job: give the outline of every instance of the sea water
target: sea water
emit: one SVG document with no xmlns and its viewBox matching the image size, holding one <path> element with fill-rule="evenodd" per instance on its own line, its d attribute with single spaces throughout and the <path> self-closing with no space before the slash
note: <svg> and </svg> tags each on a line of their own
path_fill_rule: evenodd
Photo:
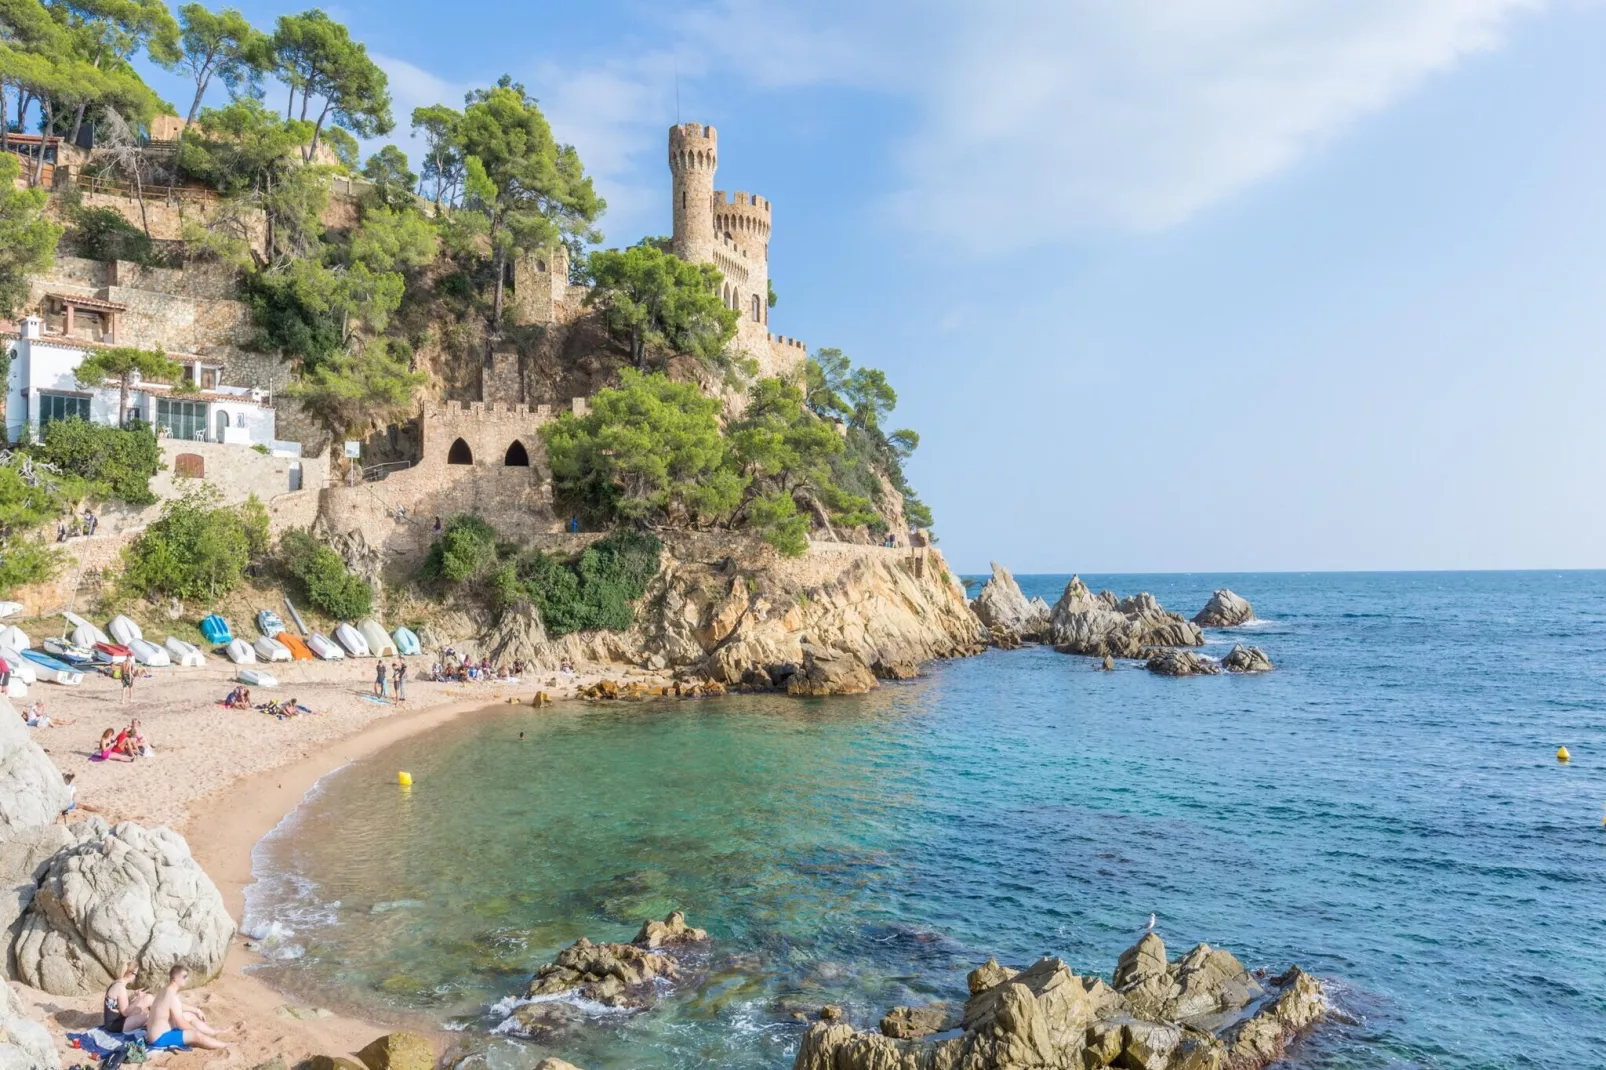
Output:
<svg viewBox="0 0 1606 1070">
<path fill-rule="evenodd" d="M 258 850 L 247 923 L 274 955 L 263 976 L 303 1000 L 452 1029 L 491 1066 L 518 1068 L 554 1053 L 585 1067 L 789 1067 L 804 1025 L 793 1014 L 836 1003 L 865 1028 L 893 1005 L 965 998 L 964 973 L 991 955 L 1021 966 L 1047 953 L 1105 977 L 1153 913 L 1173 956 L 1201 940 L 1233 950 L 1249 967 L 1300 965 L 1325 980 L 1341 1014 L 1290 1051 L 1292 1067 L 1606 1067 L 1606 573 L 1086 576 L 1123 594 L 1145 589 L 1190 615 L 1221 585 L 1250 598 L 1263 620 L 1245 629 L 1207 633 L 1211 655 L 1242 639 L 1263 647 L 1278 667 L 1270 675 L 1166 679 L 1129 662 L 1105 674 L 1090 660 L 1035 647 L 935 665 L 924 678 L 853 698 L 802 701 L 775 696 L 535 710 L 506 708 L 456 722 L 331 775 Z M 509 1009 L 535 968 L 578 937 L 629 940 L 642 920 L 676 908 L 712 933 L 714 952 L 689 983 L 643 1014 L 595 1014 L 575 1028 L 529 1042 L 510 1033 Z M 1068 577 L 1022 577 L 1023 589 L 1053 602 Z M 411 791 L 394 784 L 396 769 L 413 773 Z"/>
</svg>

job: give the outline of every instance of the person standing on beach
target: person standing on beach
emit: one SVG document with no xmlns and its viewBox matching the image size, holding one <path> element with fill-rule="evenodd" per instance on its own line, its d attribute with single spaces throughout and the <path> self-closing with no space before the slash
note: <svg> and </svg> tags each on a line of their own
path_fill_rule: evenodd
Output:
<svg viewBox="0 0 1606 1070">
<path fill-rule="evenodd" d="M 135 675 L 132 665 L 123 662 L 120 666 L 121 682 L 121 689 L 120 704 L 131 704 Z"/>
<path fill-rule="evenodd" d="M 398 704 L 405 704 L 406 700 L 405 688 L 407 673 L 407 666 L 405 662 L 398 658 L 393 671 L 393 679 L 395 699 Z"/>
<path fill-rule="evenodd" d="M 378 663 L 374 685 L 374 693 L 377 698 L 385 698 L 387 694 L 387 667 L 382 658 Z"/>
</svg>

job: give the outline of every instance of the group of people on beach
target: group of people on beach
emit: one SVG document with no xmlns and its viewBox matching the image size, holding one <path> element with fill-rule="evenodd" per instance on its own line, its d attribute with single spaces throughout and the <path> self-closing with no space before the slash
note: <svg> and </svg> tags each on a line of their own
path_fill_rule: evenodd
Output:
<svg viewBox="0 0 1606 1070">
<path fill-rule="evenodd" d="M 202 1009 L 185 1003 L 180 994 L 190 975 L 188 968 L 181 964 L 170 967 L 167 985 L 157 993 L 131 988 L 137 974 L 136 965 L 131 962 L 123 965 L 119 974 L 105 992 L 102 1026 L 104 1032 L 115 1035 L 143 1034 L 143 1043 L 148 1050 L 182 1050 L 190 1048 L 221 1050 L 228 1047 L 229 1042 L 221 1037 L 221 1031 L 210 1025 Z"/>
<path fill-rule="evenodd" d="M 36 701 L 19 712 L 24 723 L 31 728 L 46 728 L 56 726 L 70 726 L 76 723 L 71 719 L 53 718 L 45 713 L 43 701 Z"/>
<path fill-rule="evenodd" d="M 525 672 L 525 663 L 520 659 L 516 659 L 510 664 L 494 663 L 487 657 L 482 657 L 478 663 L 469 658 L 453 659 L 448 651 L 447 661 L 434 663 L 425 679 L 434 682 L 508 682 L 517 680 Z"/>
<path fill-rule="evenodd" d="M 406 684 L 409 669 L 407 663 L 398 657 L 393 667 L 388 668 L 384 659 L 380 659 L 377 665 L 373 691 L 375 697 L 383 699 L 390 698 L 390 687 L 394 688 L 394 701 L 403 706 L 406 702 Z"/>
<path fill-rule="evenodd" d="M 138 757 L 153 757 L 155 752 L 142 732 L 140 721 L 134 718 L 126 728 L 119 732 L 113 728 L 107 728 L 102 734 L 98 751 L 91 760 L 131 762 Z"/>
</svg>

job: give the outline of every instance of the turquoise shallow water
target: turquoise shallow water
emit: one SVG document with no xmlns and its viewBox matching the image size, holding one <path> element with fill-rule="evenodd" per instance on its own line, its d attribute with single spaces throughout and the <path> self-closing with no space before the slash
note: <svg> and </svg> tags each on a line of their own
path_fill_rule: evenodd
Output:
<svg viewBox="0 0 1606 1070">
<path fill-rule="evenodd" d="M 248 928 L 275 931 L 269 979 L 309 999 L 447 1023 L 494 1066 L 525 1067 L 552 1053 L 588 1067 L 788 1067 L 800 1028 L 788 1012 L 835 1001 L 865 1026 L 893 1003 L 963 997 L 963 973 L 991 953 L 1020 964 L 1052 952 L 1082 973 L 1108 972 L 1152 910 L 1174 954 L 1201 939 L 1233 949 L 1250 966 L 1298 963 L 1328 980 L 1349 1016 L 1294 1049 L 1289 1066 L 1339 1068 L 1606 1067 L 1606 660 L 1606 572 L 1087 577 L 1094 586 L 1153 591 L 1166 605 L 1192 613 L 1223 583 L 1250 598 L 1267 621 L 1238 636 L 1263 646 L 1279 667 L 1269 676 L 1164 680 L 1132 667 L 1103 675 L 1087 660 L 1033 648 L 939 665 L 924 679 L 859 698 L 801 702 L 773 696 L 546 711 L 498 711 L 463 720 L 334 774 L 257 851 L 258 882 L 248 894 Z M 697 982 L 645 1015 L 607 1017 L 536 1044 L 494 1032 L 531 970 L 577 936 L 628 940 L 643 917 L 679 905 L 716 937 L 715 953 Z M 1067 577 L 1023 577 L 1022 586 L 1053 601 Z M 403 767 L 416 778 L 406 794 L 391 779 Z M 1210 652 L 1223 653 L 1232 636 L 1212 632 Z M 1569 767 L 1553 760 L 1560 743 L 1573 751 Z"/>
</svg>

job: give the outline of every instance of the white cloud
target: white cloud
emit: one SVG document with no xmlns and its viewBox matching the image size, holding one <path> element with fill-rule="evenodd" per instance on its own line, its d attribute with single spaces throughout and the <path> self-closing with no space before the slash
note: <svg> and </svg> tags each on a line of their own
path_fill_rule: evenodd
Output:
<svg viewBox="0 0 1606 1070">
<path fill-rule="evenodd" d="M 608 227 L 620 236 L 651 227 L 661 211 L 663 131 L 673 118 L 673 78 L 691 81 L 715 72 L 773 92 L 832 83 L 912 100 L 917 118 L 911 130 L 889 133 L 903 180 L 883 197 L 889 217 L 910 231 L 977 249 L 1003 253 L 1092 230 L 1166 228 L 1281 171 L 1466 56 L 1498 46 L 1512 17 L 1547 0 L 1126 0 L 1023 0 L 983 5 L 967 0 L 885 0 L 881 4 L 828 0 L 791 10 L 762 0 L 711 0 L 664 18 L 667 47 L 582 68 L 545 65 L 526 78 L 562 138 L 577 145 L 610 205 Z M 459 104 L 463 89 L 405 63 L 383 57 L 402 116 L 425 97 Z"/>
</svg>

